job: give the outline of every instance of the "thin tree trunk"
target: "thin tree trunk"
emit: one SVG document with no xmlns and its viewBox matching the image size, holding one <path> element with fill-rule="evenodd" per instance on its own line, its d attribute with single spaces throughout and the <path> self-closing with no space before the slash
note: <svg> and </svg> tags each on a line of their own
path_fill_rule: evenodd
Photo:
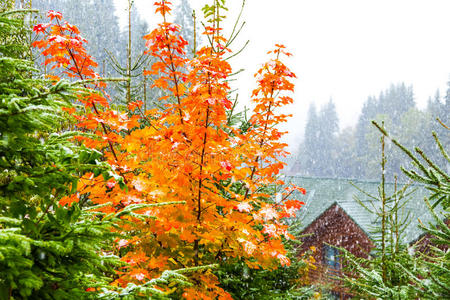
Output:
<svg viewBox="0 0 450 300">
<path fill-rule="evenodd" d="M 131 0 L 129 0 L 128 3 L 128 36 L 127 57 L 127 85 L 127 90 L 126 101 L 128 105 L 131 101 L 131 12 L 132 4 L 133 4 Z"/>
<path fill-rule="evenodd" d="M 381 184 L 381 198 L 382 202 L 381 235 L 382 257 L 382 275 L 383 281 L 385 284 L 387 280 L 386 271 L 386 255 L 385 242 L 386 236 L 385 238 L 386 230 L 386 204 L 385 181 L 385 166 L 386 162 L 385 153 L 385 138 L 382 134 L 381 141 L 381 167 L 382 171 Z M 384 128 L 384 123 L 383 126 Z"/>
</svg>

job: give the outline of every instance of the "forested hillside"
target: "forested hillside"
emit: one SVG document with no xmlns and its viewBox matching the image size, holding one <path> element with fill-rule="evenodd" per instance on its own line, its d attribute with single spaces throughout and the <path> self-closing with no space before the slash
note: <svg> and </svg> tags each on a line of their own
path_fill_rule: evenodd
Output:
<svg viewBox="0 0 450 300">
<path fill-rule="evenodd" d="M 304 137 L 297 154 L 297 159 L 291 166 L 290 173 L 309 176 L 351 178 L 374 180 L 379 172 L 379 149 L 376 145 L 379 139 L 377 130 L 371 125 L 371 120 L 376 120 L 384 123 L 386 128 L 403 144 L 410 148 L 417 146 L 431 154 L 431 159 L 444 165 L 445 163 L 439 153 L 431 133 L 436 131 L 445 149 L 450 148 L 450 140 L 445 128 L 440 123 L 448 124 L 450 120 L 450 87 L 444 96 L 437 91 L 434 96 L 429 98 L 425 109 L 418 109 L 414 97 L 413 87 L 401 83 L 390 87 L 375 97 L 371 96 L 364 103 L 360 114 L 354 127 L 339 128 L 339 121 L 334 102 L 330 100 L 324 107 L 317 108 L 314 104 L 310 106 L 307 116 L 307 122 Z M 409 160 L 404 154 L 399 152 L 388 143 L 387 155 L 388 161 L 386 168 L 389 180 L 393 180 L 394 173 L 399 176 L 401 180 L 406 180 L 401 171 L 400 166 L 408 166 Z"/>
</svg>

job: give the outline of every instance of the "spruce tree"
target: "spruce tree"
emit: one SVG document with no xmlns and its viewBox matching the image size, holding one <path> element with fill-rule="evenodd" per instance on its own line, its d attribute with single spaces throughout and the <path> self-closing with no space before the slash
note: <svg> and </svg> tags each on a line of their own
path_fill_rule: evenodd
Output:
<svg viewBox="0 0 450 300">
<path fill-rule="evenodd" d="M 415 104 L 412 86 L 407 86 L 403 83 L 401 83 L 396 85 L 392 84 L 382 95 L 378 100 L 379 108 L 378 113 L 383 114 L 389 115 L 395 124 L 399 124 L 402 115 L 410 109 L 415 107 Z M 372 126 L 369 123 L 368 126 Z"/>
<path fill-rule="evenodd" d="M 125 35 L 125 39 L 124 48 L 127 50 L 124 61 L 107 51 L 108 57 L 108 62 L 118 75 L 127 80 L 120 82 L 116 85 L 115 101 L 119 104 L 128 104 L 134 101 L 143 101 L 147 108 L 147 98 L 149 83 L 151 83 L 152 77 L 143 75 L 143 71 L 151 65 L 149 56 L 144 53 L 146 48 L 142 38 L 147 32 L 147 23 L 141 20 L 132 0 L 128 0 L 127 11 L 128 20 Z"/>
<path fill-rule="evenodd" d="M 17 37 L 28 35 L 24 22 L 24 12 L 5 11 L 0 13 L 0 39 L 2 43 L 0 50 L 0 278 L 0 299 L 77 299 L 95 298 L 95 293 L 86 290 L 100 288 L 108 284 L 113 274 L 112 266 L 117 263 L 116 258 L 107 255 L 108 243 L 112 237 L 109 223 L 98 218 L 90 209 L 87 202 L 74 204 L 70 207 L 60 205 L 59 201 L 76 188 L 78 177 L 88 171 L 107 174 L 111 171 L 101 163 L 99 153 L 73 143 L 72 138 L 77 132 L 65 132 L 61 130 L 67 117 L 61 108 L 70 106 L 78 85 L 62 81 L 54 83 L 41 78 L 26 54 L 29 46 Z"/>
<path fill-rule="evenodd" d="M 359 178 L 367 178 L 367 163 L 369 159 L 368 155 L 369 149 L 369 145 L 366 137 L 370 129 L 369 123 L 378 113 L 378 108 L 377 99 L 374 97 L 369 97 L 363 105 L 361 113 L 356 126 L 356 146 L 355 150 L 357 159 L 357 169 Z"/>
<path fill-rule="evenodd" d="M 440 152 L 445 161 L 442 165 L 437 164 L 429 158 L 431 156 L 425 153 L 421 148 L 415 147 L 414 152 L 410 150 L 393 138 L 381 127 L 376 122 L 374 124 L 384 136 L 388 137 L 398 148 L 410 158 L 413 168 L 402 168 L 402 170 L 408 177 L 414 181 L 425 185 L 430 192 L 429 198 L 424 199 L 434 217 L 434 223 L 426 224 L 421 224 L 421 228 L 431 237 L 431 244 L 425 244 L 426 248 L 417 254 L 415 261 L 419 266 L 411 270 L 405 268 L 404 263 L 399 263 L 395 266 L 407 275 L 411 284 L 409 288 L 425 299 L 448 299 L 450 296 L 450 253 L 447 248 L 450 243 L 450 231 L 448 222 L 450 215 L 450 176 L 448 173 L 448 166 L 450 163 L 450 156 L 448 152 L 448 147 L 444 147 L 439 136 L 433 131 L 433 136 Z M 442 123 L 443 128 L 445 129 L 443 138 L 448 138 L 448 134 L 450 129 L 446 124 Z"/>
<path fill-rule="evenodd" d="M 393 193 L 389 194 L 386 187 L 386 169 L 387 159 L 385 149 L 386 145 L 384 135 L 380 139 L 381 149 L 381 177 L 378 194 L 372 195 L 356 187 L 361 192 L 370 198 L 369 205 L 356 197 L 357 202 L 377 217 L 377 225 L 373 229 L 373 236 L 375 236 L 375 247 L 371 252 L 371 258 L 360 258 L 353 255 L 348 250 L 342 249 L 345 269 L 344 281 L 354 294 L 365 299 L 414 299 L 418 295 L 416 291 L 409 288 L 410 280 L 403 269 L 398 268 L 398 264 L 402 264 L 405 270 L 413 270 L 416 266 L 415 260 L 407 250 L 408 245 L 403 243 L 404 232 L 409 222 L 409 214 L 402 210 L 408 200 L 409 192 L 409 185 L 404 185 L 400 188 L 395 180 Z"/>
<path fill-rule="evenodd" d="M 337 137 L 339 130 L 339 122 L 333 101 L 331 100 L 317 113 L 314 103 L 310 105 L 307 122 L 305 129 L 305 137 L 300 149 L 300 159 L 304 164 L 305 167 L 301 168 L 301 173 L 312 176 L 325 177 L 335 177 L 337 173 L 334 160 L 337 158 Z"/>
<path fill-rule="evenodd" d="M 369 97 L 364 104 L 356 126 L 356 137 L 355 150 L 356 168 L 358 171 L 356 174 L 358 178 L 370 179 L 372 180 L 377 178 L 377 166 L 378 148 L 370 145 L 375 145 L 374 140 L 376 133 L 375 129 L 371 126 L 370 121 L 374 119 L 384 122 L 389 125 L 389 129 L 398 134 L 403 130 L 404 124 L 403 120 L 408 120 L 403 117 L 411 111 L 415 109 L 415 105 L 412 87 L 403 83 L 395 85 L 393 83 L 389 88 L 381 92 L 378 97 Z M 390 176 L 389 180 L 393 180 L 394 173 L 400 175 L 399 180 L 405 180 L 400 171 L 400 164 L 405 161 L 403 155 L 394 155 L 391 150 L 386 152 L 389 163 L 386 167 Z M 412 140 L 418 138 L 415 136 L 406 136 L 407 140 Z"/>
<path fill-rule="evenodd" d="M 314 103 L 312 103 L 309 108 L 308 112 L 307 121 L 305 129 L 304 140 L 301 146 L 300 151 L 300 159 L 303 163 L 300 164 L 300 172 L 305 175 L 314 175 L 316 171 L 316 165 L 317 163 L 315 154 L 317 147 L 319 124 L 319 119 L 317 114 L 316 107 Z"/>
<path fill-rule="evenodd" d="M 413 152 L 395 139 L 381 126 L 377 122 L 372 122 L 383 135 L 383 143 L 386 137 L 405 154 L 409 157 L 413 166 L 408 168 L 402 168 L 403 173 L 416 183 L 424 184 L 430 192 L 429 197 L 424 199 L 434 217 L 434 223 L 419 225 L 426 235 L 413 245 L 402 245 L 396 236 L 401 236 L 403 227 L 407 219 L 398 218 L 399 208 L 403 206 L 401 202 L 391 201 L 390 197 L 386 197 L 383 186 L 384 175 L 380 187 L 381 211 L 373 212 L 379 214 L 381 220 L 379 229 L 381 241 L 376 249 L 378 254 L 371 260 L 356 258 L 345 251 L 346 262 L 350 272 L 358 275 L 356 279 L 350 276 L 345 278 L 352 291 L 365 298 L 390 299 L 448 299 L 450 295 L 450 256 L 448 249 L 450 242 L 450 231 L 448 223 L 450 202 L 450 176 L 445 170 L 446 164 L 450 163 L 450 157 L 437 135 L 433 132 L 434 138 L 440 152 L 446 161 L 445 165 L 439 165 L 432 161 L 424 151 L 417 146 Z M 404 198 L 404 194 L 398 194 L 398 200 Z M 448 134 L 449 127 L 443 124 Z M 390 202 L 395 204 L 390 206 Z"/>
<path fill-rule="evenodd" d="M 316 149 L 318 166 L 318 171 L 317 175 L 323 177 L 335 177 L 336 175 L 335 163 L 337 156 L 337 136 L 339 132 L 339 122 L 335 105 L 331 98 L 328 103 L 321 109 L 319 119 L 320 117 L 320 124 L 318 138 L 319 147 Z"/>
<path fill-rule="evenodd" d="M 336 139 L 337 141 L 335 147 L 335 154 L 337 155 L 334 161 L 336 177 L 343 178 L 358 178 L 359 174 L 358 167 L 358 158 L 356 154 L 356 129 L 351 127 L 347 127 L 342 130 Z"/>
</svg>

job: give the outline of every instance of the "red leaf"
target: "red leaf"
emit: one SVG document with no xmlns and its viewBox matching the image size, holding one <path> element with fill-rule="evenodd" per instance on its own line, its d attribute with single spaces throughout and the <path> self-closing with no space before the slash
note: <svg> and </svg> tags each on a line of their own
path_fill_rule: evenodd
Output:
<svg viewBox="0 0 450 300">
<path fill-rule="evenodd" d="M 232 165 L 227 161 L 221 161 L 220 164 L 222 168 L 228 170 L 226 171 L 231 171 L 232 167 Z"/>
<path fill-rule="evenodd" d="M 62 19 L 62 14 L 60 12 L 56 12 L 52 10 L 49 10 L 47 14 L 47 18 L 48 16 L 52 21 L 55 17 L 56 18 L 60 20 Z"/>
</svg>

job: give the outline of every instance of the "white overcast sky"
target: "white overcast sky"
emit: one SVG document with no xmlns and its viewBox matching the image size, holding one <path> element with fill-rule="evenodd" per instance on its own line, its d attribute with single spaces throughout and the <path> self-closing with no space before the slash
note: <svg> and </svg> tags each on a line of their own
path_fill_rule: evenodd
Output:
<svg viewBox="0 0 450 300">
<path fill-rule="evenodd" d="M 236 51 L 248 38 L 251 42 L 244 52 L 231 63 L 236 70 L 245 67 L 246 73 L 241 73 L 238 83 L 240 90 L 239 99 L 243 102 L 248 101 L 251 89 L 254 88 L 253 74 L 267 58 L 266 52 L 276 43 L 283 43 L 294 56 L 286 62 L 297 75 L 294 103 L 290 110 L 295 115 L 288 127 L 291 150 L 295 151 L 301 137 L 309 104 L 314 101 L 318 107 L 327 102 L 331 97 L 335 102 L 342 127 L 354 125 L 363 103 L 369 95 L 377 95 L 392 83 L 404 82 L 413 85 L 416 102 L 420 108 L 424 108 L 428 97 L 433 95 L 438 87 L 444 95 L 450 72 L 450 0 L 247 0 L 243 17 L 247 23 L 234 47 Z M 153 0 L 135 0 L 136 6 L 151 26 L 159 22 L 159 18 L 154 16 Z M 242 0 L 226 0 L 229 10 L 228 17 L 231 21 L 236 17 L 241 6 Z M 192 8 L 196 10 L 197 16 L 202 16 L 201 7 L 212 2 L 207 0 L 190 0 Z M 118 14 L 122 16 L 127 0 L 115 0 Z M 179 4 L 178 0 L 172 0 L 174 5 Z"/>
</svg>

